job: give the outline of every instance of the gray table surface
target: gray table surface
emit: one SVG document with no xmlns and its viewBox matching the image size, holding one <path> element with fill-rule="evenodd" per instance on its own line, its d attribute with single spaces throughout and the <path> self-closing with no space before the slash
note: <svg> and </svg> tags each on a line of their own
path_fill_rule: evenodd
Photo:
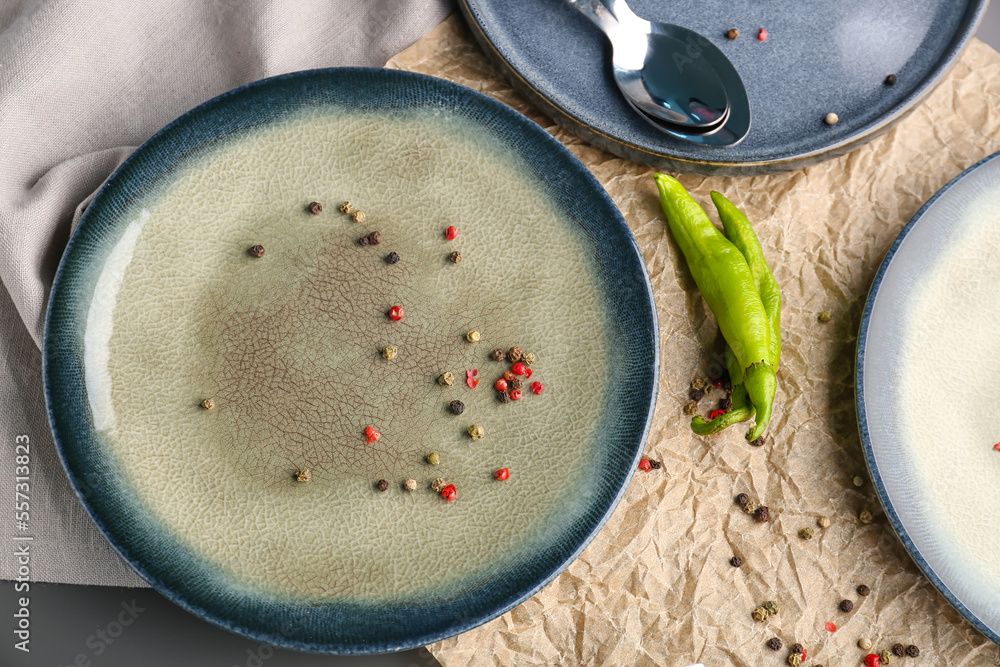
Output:
<svg viewBox="0 0 1000 667">
<path fill-rule="evenodd" d="M 388 655 L 364 657 L 317 656 L 273 649 L 222 630 L 189 614 L 152 590 L 32 583 L 30 591 L 31 651 L 28 655 L 13 647 L 18 593 L 11 582 L 1 582 L 0 590 L 0 665 L 15 667 L 135 667 L 321 667 L 433 667 L 439 664 L 425 649 Z M 1000 2 L 991 6 L 979 30 L 978 37 L 1000 51 Z M 117 624 L 124 610 L 123 619 L 130 620 L 132 610 L 136 618 L 126 627 Z"/>
</svg>

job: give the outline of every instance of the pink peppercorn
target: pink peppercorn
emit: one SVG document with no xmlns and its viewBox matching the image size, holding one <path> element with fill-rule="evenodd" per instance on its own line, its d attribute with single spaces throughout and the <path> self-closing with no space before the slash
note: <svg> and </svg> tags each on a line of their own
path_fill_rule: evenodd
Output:
<svg viewBox="0 0 1000 667">
<path fill-rule="evenodd" d="M 393 306 L 389 312 L 389 317 L 394 321 L 399 321 L 403 319 L 404 315 L 404 310 L 402 306 Z"/>
<path fill-rule="evenodd" d="M 441 489 L 441 497 L 450 502 L 454 501 L 457 497 L 457 490 L 455 484 L 450 484 Z"/>
<path fill-rule="evenodd" d="M 531 368 L 527 368 L 525 373 L 525 377 L 526 379 L 530 379 L 533 374 L 533 372 Z"/>
<path fill-rule="evenodd" d="M 454 226 L 449 226 L 446 231 L 445 235 L 448 240 L 454 240 L 458 235 L 458 229 Z"/>
<path fill-rule="evenodd" d="M 480 380 L 475 377 L 478 375 L 478 369 L 474 369 L 466 372 L 467 376 L 466 382 L 469 387 L 475 389 L 478 385 Z"/>
<path fill-rule="evenodd" d="M 545 385 L 538 381 L 536 381 L 531 384 L 531 388 L 532 392 L 538 395 L 542 394 L 545 389 Z"/>
<path fill-rule="evenodd" d="M 499 392 L 507 391 L 508 385 L 507 381 L 502 378 L 497 380 L 494 386 L 495 390 Z"/>
<path fill-rule="evenodd" d="M 497 480 L 501 481 L 505 481 L 510 477 L 510 473 L 509 468 L 502 468 L 495 471 L 494 476 Z"/>
<path fill-rule="evenodd" d="M 527 367 L 522 363 L 519 362 L 514 364 L 512 368 L 513 373 L 518 376 L 522 376 L 526 374 Z"/>
<path fill-rule="evenodd" d="M 869 654 L 864 658 L 864 662 L 867 667 L 881 667 L 881 659 L 878 654 Z"/>
<path fill-rule="evenodd" d="M 709 416 L 711 421 L 726 414 L 725 410 L 718 409 L 711 412 Z"/>
<path fill-rule="evenodd" d="M 766 29 L 762 28 L 759 31 L 758 36 L 758 40 L 762 42 L 767 40 L 768 38 L 768 33 Z"/>
<path fill-rule="evenodd" d="M 522 391 L 520 390 L 512 390 L 510 393 L 510 398 L 513 400 L 520 400 L 522 396 Z"/>
<path fill-rule="evenodd" d="M 367 442 L 370 444 L 380 439 L 381 433 L 375 429 L 371 426 L 368 426 L 365 431 Z"/>
<path fill-rule="evenodd" d="M 650 461 L 644 458 L 638 464 L 639 469 L 645 472 L 649 472 L 652 467 Z"/>
</svg>

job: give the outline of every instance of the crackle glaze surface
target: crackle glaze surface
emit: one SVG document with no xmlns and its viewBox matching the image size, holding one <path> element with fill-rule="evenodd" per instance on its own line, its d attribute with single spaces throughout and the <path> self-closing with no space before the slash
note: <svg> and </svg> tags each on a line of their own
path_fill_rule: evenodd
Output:
<svg viewBox="0 0 1000 667">
<path fill-rule="evenodd" d="M 645 434 L 655 386 L 655 320 L 642 261 L 618 212 L 581 165 L 537 127 L 492 101 L 441 81 L 396 72 L 333 70 L 279 77 L 220 97 L 168 126 L 118 171 L 88 211 L 60 269 L 46 333 L 46 377 L 53 428 L 67 467 L 98 524 L 137 569 L 179 603 L 231 629 L 302 649 L 344 652 L 388 650 L 427 642 L 485 621 L 531 594 L 569 562 L 603 523 L 629 477 Z M 547 391 L 503 406 L 491 386 L 510 364 L 491 361 L 489 351 L 514 345 L 537 354 L 533 376 Z M 428 487 L 436 476 L 458 485 L 458 501 L 448 504 Z M 366 212 L 359 224 L 336 209 L 346 199 Z M 356 239 L 376 229 L 384 236 L 381 245 L 361 247 Z M 473 422 L 485 426 L 486 438 L 474 442 L 465 432 Z M 472 390 L 463 382 L 467 369 L 479 369 L 480 386 Z M 441 387 L 435 379 L 446 370 L 457 375 L 454 387 Z M 385 315 L 397 303 L 407 310 L 401 323 Z M 313 472 L 310 482 L 295 482 L 292 474 L 303 467 Z M 512 479 L 497 483 L 492 472 L 509 466 Z M 447 410 L 453 398 L 467 404 L 460 417 Z M 371 424 L 383 436 L 368 444 L 363 431 Z M 399 348 L 393 361 L 380 356 L 386 344 Z M 444 239 L 447 225 L 460 227 L 458 240 Z M 442 465 L 430 467 L 423 457 L 438 451 Z M 326 207 L 318 216 L 305 209 L 315 199 Z M 417 492 L 401 488 L 407 477 L 418 480 Z M 247 253 L 256 243 L 266 247 L 261 259 Z M 472 328 L 482 333 L 478 344 L 463 337 Z M 385 478 L 391 488 L 379 493 L 374 481 Z M 461 264 L 447 260 L 452 250 L 462 251 Z M 208 396 L 216 402 L 212 411 L 198 406 Z M 394 265 L 384 259 L 391 250 L 402 258 Z"/>
<path fill-rule="evenodd" d="M 313 598 L 392 598 L 442 587 L 489 565 L 557 520 L 580 479 L 590 479 L 599 410 L 606 393 L 608 329 L 594 272 L 581 237 L 524 171 L 477 136 L 469 122 L 426 114 L 404 119 L 382 118 L 369 112 L 315 111 L 239 139 L 187 167 L 165 193 L 141 211 L 138 236 L 122 236 L 133 249 L 114 301 L 109 342 L 86 347 L 87 374 L 107 371 L 110 392 L 90 391 L 94 413 L 110 413 L 106 439 L 140 498 L 172 531 L 234 578 L 276 593 Z M 511 364 L 493 362 L 488 352 L 516 344 L 538 353 L 532 379 L 546 382 L 546 391 L 503 406 L 490 386 Z M 457 485 L 461 501 L 448 505 L 428 488 L 435 476 Z M 360 225 L 334 207 L 347 198 L 367 212 Z M 356 239 L 374 229 L 385 237 L 379 246 L 359 247 Z M 479 369 L 483 379 L 474 391 L 464 383 L 465 369 Z M 473 422 L 484 426 L 488 437 L 473 443 L 465 431 Z M 508 465 L 514 473 L 509 483 L 497 483 L 491 472 Z M 398 324 L 385 315 L 393 304 L 404 304 L 406 315 Z M 435 379 L 446 370 L 460 377 L 453 387 L 441 387 Z M 312 471 L 311 483 L 295 482 L 292 473 L 301 467 Z M 312 199 L 328 203 L 318 217 L 304 209 Z M 442 231 L 451 223 L 460 227 L 460 238 L 448 242 Z M 400 486 L 407 477 L 419 480 L 420 490 L 411 494 Z M 379 442 L 366 443 L 367 424 L 383 433 Z M 447 408 L 454 398 L 468 406 L 459 417 Z M 391 362 L 379 353 L 388 344 L 400 350 Z M 246 249 L 260 242 L 266 256 L 254 259 Z M 442 455 L 438 467 L 422 462 L 430 451 Z M 217 403 L 211 412 L 197 405 L 207 395 Z M 475 345 L 463 337 L 473 328 L 483 335 Z M 392 484 L 383 494 L 372 485 L 383 477 Z M 402 257 L 394 266 L 383 259 L 391 249 Z M 448 252 L 462 249 L 462 263 L 450 263 Z M 93 307 L 106 314 L 110 306 L 101 298 Z"/>
</svg>

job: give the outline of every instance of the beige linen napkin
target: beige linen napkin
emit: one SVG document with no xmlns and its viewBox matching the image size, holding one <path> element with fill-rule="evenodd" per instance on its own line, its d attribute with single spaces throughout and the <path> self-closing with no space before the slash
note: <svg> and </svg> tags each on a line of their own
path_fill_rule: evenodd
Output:
<svg viewBox="0 0 1000 667">
<path fill-rule="evenodd" d="M 63 249 L 82 205 L 130 152 L 161 127 L 193 106 L 244 83 L 289 71 L 332 66 L 379 66 L 445 18 L 453 8 L 451 0 L 167 0 L 126 2 L 94 0 L 15 0 L 0 3 L 0 282 L 5 289 L 0 290 L 0 503 L 5 508 L 0 533 L 9 547 L 15 536 L 33 536 L 31 580 L 89 584 L 142 585 L 141 581 L 106 544 L 71 491 L 51 442 L 42 397 L 39 352 L 48 290 Z M 14 524 L 15 437 L 26 434 L 31 442 L 30 521 L 26 531 Z M 16 577 L 16 560 L 0 557 L 0 579 Z"/>
</svg>

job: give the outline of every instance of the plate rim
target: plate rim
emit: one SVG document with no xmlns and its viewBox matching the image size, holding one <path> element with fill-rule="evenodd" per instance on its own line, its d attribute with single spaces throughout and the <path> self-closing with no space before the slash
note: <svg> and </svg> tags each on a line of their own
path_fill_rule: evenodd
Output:
<svg viewBox="0 0 1000 667">
<path fill-rule="evenodd" d="M 862 449 L 878 499 L 894 532 L 909 556 L 945 600 L 979 631 L 996 644 L 1000 644 L 1000 632 L 992 629 L 961 601 L 941 579 L 922 555 L 912 540 L 897 513 L 882 480 L 871 439 L 866 408 L 864 369 L 870 320 L 882 282 L 900 246 L 932 206 L 954 186 L 976 170 L 1000 158 L 1000 150 L 982 159 L 958 174 L 927 200 L 907 223 L 893 242 L 878 269 L 866 299 L 859 328 L 858 341 L 855 362 L 855 406 Z"/>
<path fill-rule="evenodd" d="M 806 167 L 851 152 L 891 129 L 919 106 L 953 68 L 973 38 L 991 0 L 970 0 L 971 18 L 954 36 L 945 53 L 914 90 L 887 113 L 838 141 L 816 150 L 801 154 L 772 160 L 735 161 L 698 159 L 652 150 L 640 144 L 625 140 L 596 128 L 552 100 L 526 78 L 490 39 L 474 5 L 490 0 L 457 0 L 461 11 L 477 42 L 515 88 L 528 95 L 532 102 L 540 107 L 545 115 L 590 143 L 589 135 L 598 137 L 602 144 L 599 148 L 619 154 L 605 145 L 614 145 L 631 153 L 627 158 L 657 167 L 669 166 L 685 172 L 707 175 L 747 176 L 788 171 Z"/>
<path fill-rule="evenodd" d="M 598 535 L 619 505 L 628 489 L 648 439 L 658 398 L 661 356 L 661 346 L 655 296 L 645 261 L 636 239 L 620 210 L 602 185 L 580 159 L 531 119 L 488 95 L 445 79 L 408 71 L 373 67 L 332 67 L 289 72 L 247 83 L 208 99 L 180 115 L 152 135 L 131 153 L 102 184 L 73 231 L 60 260 L 47 304 L 42 349 L 42 373 L 48 423 L 60 461 L 75 494 L 104 537 L 127 564 L 159 593 L 195 616 L 232 632 L 281 647 L 306 652 L 351 655 L 395 652 L 424 646 L 465 632 L 495 619 L 526 601 L 551 583 L 576 560 Z M 292 640 L 276 629 L 266 634 L 246 628 L 232 618 L 195 603 L 153 574 L 126 550 L 127 546 L 112 538 L 112 531 L 87 499 L 84 487 L 70 463 L 56 423 L 57 418 L 51 378 L 61 373 L 53 364 L 54 335 L 50 327 L 54 311 L 61 305 L 60 286 L 66 281 L 67 263 L 80 242 L 82 231 L 91 227 L 88 216 L 98 201 L 117 185 L 120 175 L 146 154 L 150 146 L 190 120 L 233 97 L 280 82 L 319 76 L 336 76 L 349 74 L 391 78 L 438 87 L 467 100 L 471 97 L 501 117 L 505 115 L 522 130 L 548 142 L 550 151 L 559 155 L 581 180 L 589 182 L 591 192 L 617 214 L 612 219 L 626 234 L 628 246 L 625 252 L 635 256 L 639 269 L 634 277 L 645 287 L 638 298 L 648 303 L 651 327 L 649 333 L 653 356 L 639 365 L 651 374 L 644 424 L 624 479 L 590 532 L 567 556 L 554 564 L 542 578 L 503 604 L 457 621 L 445 630 L 410 636 L 406 642 L 326 643 Z"/>
</svg>

